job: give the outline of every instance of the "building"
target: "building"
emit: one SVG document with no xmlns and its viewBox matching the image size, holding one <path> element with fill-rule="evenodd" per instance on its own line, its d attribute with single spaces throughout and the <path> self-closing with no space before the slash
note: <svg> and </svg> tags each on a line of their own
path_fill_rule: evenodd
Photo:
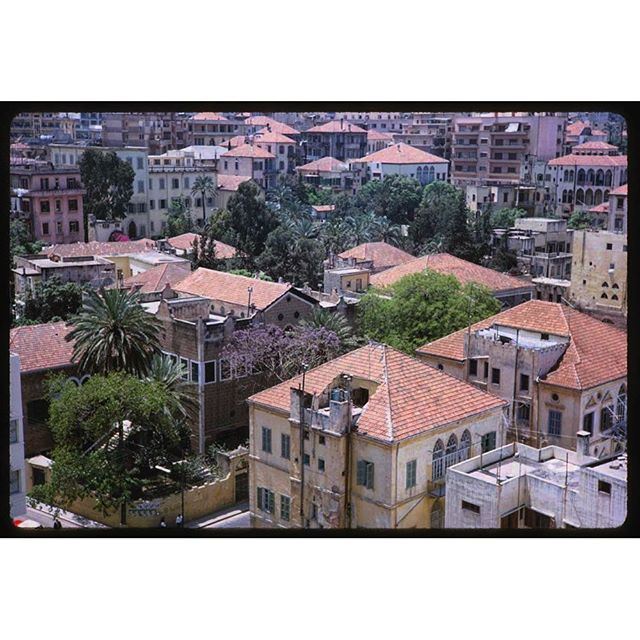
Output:
<svg viewBox="0 0 640 640">
<path fill-rule="evenodd" d="M 563 155 L 567 155 L 571 154 L 576 146 L 589 142 L 598 142 L 607 143 L 608 137 L 607 132 L 599 130 L 588 122 L 577 120 L 577 121 L 566 125 L 564 138 Z"/>
<path fill-rule="evenodd" d="M 215 202 L 218 209 L 226 209 L 232 196 L 236 194 L 241 184 L 252 179 L 251 176 L 219 174 L 217 179 L 218 181 L 218 188 L 216 194 Z M 264 193 L 264 190 L 258 185 L 262 194 Z"/>
<path fill-rule="evenodd" d="M 275 168 L 278 175 L 293 174 L 298 161 L 298 145 L 297 141 L 278 131 L 270 129 L 271 125 L 267 125 L 265 129 L 260 130 L 252 137 L 252 141 L 256 146 L 265 150 L 275 156 Z"/>
<path fill-rule="evenodd" d="M 627 338 L 625 332 L 562 304 L 534 300 L 521 304 L 419 348 L 416 355 L 429 364 L 509 401 L 509 438 L 539 447 L 553 445 L 575 449 L 577 431 L 584 430 L 591 434 L 591 452 L 596 457 L 612 454 L 612 430 L 626 428 L 627 384 Z"/>
<path fill-rule="evenodd" d="M 362 266 L 369 269 L 372 275 L 399 265 L 405 264 L 415 259 L 412 255 L 396 247 L 385 242 L 380 241 L 363 243 L 340 253 L 337 258 L 348 261 L 352 258 L 355 262 L 354 266 Z"/>
<path fill-rule="evenodd" d="M 243 120 L 246 135 L 252 135 L 267 130 L 287 137 L 296 139 L 300 135 L 300 131 L 285 123 L 265 115 L 254 115 Z"/>
<path fill-rule="evenodd" d="M 527 280 L 519 279 L 461 259 L 446 253 L 442 253 L 420 257 L 386 270 L 371 277 L 371 286 L 381 289 L 390 286 L 405 276 L 423 272 L 428 268 L 438 273 L 453 276 L 463 285 L 470 282 L 487 287 L 492 293 L 505 307 L 514 306 L 531 299 L 533 292 L 533 286 Z"/>
<path fill-rule="evenodd" d="M 254 526 L 292 528 L 426 528 L 442 526 L 443 479 L 448 466 L 478 452 L 500 446 L 499 434 L 504 402 L 387 346 L 372 343 L 250 397 L 250 510 Z"/>
<path fill-rule="evenodd" d="M 384 133 L 390 133 L 394 134 L 404 130 L 407 125 L 412 122 L 412 114 L 407 112 L 381 111 L 383 112 L 335 112 L 332 116 L 333 119 L 343 119 L 364 128 L 369 131 L 380 131 Z"/>
<path fill-rule="evenodd" d="M 453 137 L 453 113 L 414 113 L 412 122 L 403 126 L 402 131 L 393 133 L 393 141 L 397 143 L 403 143 L 414 147 L 431 154 L 447 159 L 451 159 L 451 145 Z"/>
<path fill-rule="evenodd" d="M 549 191 L 542 183 L 538 185 L 509 183 L 480 185 L 470 184 L 463 186 L 465 194 L 467 208 L 473 212 L 486 212 L 490 209 L 509 208 L 523 209 L 529 217 L 539 217 L 551 212 L 553 208 Z"/>
<path fill-rule="evenodd" d="M 246 134 L 247 126 L 242 120 L 231 120 L 218 113 L 212 112 L 200 112 L 190 117 L 188 121 L 188 144 L 199 146 L 219 146 L 223 141 L 228 139 L 233 136 Z"/>
<path fill-rule="evenodd" d="M 16 115 L 11 122 L 10 133 L 10 141 L 22 141 L 34 139 L 47 139 L 51 141 L 71 142 L 76 139 L 76 130 L 79 120 L 72 114 L 64 112 L 23 112 Z"/>
<path fill-rule="evenodd" d="M 187 256 L 193 252 L 193 245 L 196 238 L 201 238 L 198 234 L 189 232 L 160 241 L 162 248 L 179 256 Z M 214 241 L 215 254 L 218 259 L 231 259 L 237 256 L 237 252 L 236 248 L 220 241 Z"/>
<path fill-rule="evenodd" d="M 125 279 L 119 284 L 119 288 L 132 290 L 140 293 L 140 302 L 151 302 L 158 301 L 164 296 L 175 297 L 178 295 L 171 289 L 174 285 L 184 279 L 191 271 L 189 262 L 174 263 L 170 262 L 156 266 Z"/>
<path fill-rule="evenodd" d="M 565 119 L 558 116 L 503 114 L 481 114 L 473 117 L 455 116 L 453 120 L 452 164 L 451 173 L 453 182 L 458 186 L 473 184 L 479 185 L 530 182 L 533 164 L 537 161 L 547 161 L 562 155 Z"/>
<path fill-rule="evenodd" d="M 220 158 L 219 170 L 220 174 L 249 178 L 255 182 L 264 190 L 276 185 L 276 156 L 257 145 L 242 144 L 223 153 Z"/>
<path fill-rule="evenodd" d="M 188 129 L 188 117 L 184 113 L 168 112 L 118 112 L 102 114 L 102 142 L 105 147 L 144 147 L 148 153 L 154 155 L 163 153 L 170 149 L 180 148 L 189 144 Z"/>
<path fill-rule="evenodd" d="M 383 149 L 351 162 L 352 168 L 357 168 L 363 171 L 364 176 L 363 180 L 382 180 L 389 175 L 398 175 L 416 179 L 422 186 L 435 181 L 448 181 L 448 161 L 444 159 L 402 143 L 398 143 L 386 147 Z"/>
<path fill-rule="evenodd" d="M 383 149 L 394 142 L 394 137 L 390 134 L 375 129 L 367 130 L 367 155 Z"/>
<path fill-rule="evenodd" d="M 48 424 L 49 403 L 46 382 L 52 374 L 63 374 L 78 385 L 88 379 L 88 375 L 81 376 L 72 360 L 73 344 L 64 339 L 71 329 L 62 321 L 58 322 L 16 327 L 10 330 L 9 350 L 19 358 L 22 402 L 22 412 L 24 428 L 24 454 L 26 458 L 49 452 L 54 444 Z"/>
<path fill-rule="evenodd" d="M 588 455 L 590 435 L 586 432 L 578 432 L 578 451 L 572 451 L 556 446 L 549 446 L 539 449 L 518 443 L 513 443 L 452 466 L 447 470 L 446 489 L 447 494 L 445 528 L 506 528 L 545 529 L 568 528 L 613 528 L 623 525 L 627 514 L 627 456 L 622 454 L 606 460 L 599 460 Z"/>
<path fill-rule="evenodd" d="M 55 168 L 51 163 L 31 162 L 17 164 L 12 163 L 10 169 L 10 181 L 13 192 L 17 197 L 14 202 L 15 214 L 27 222 L 34 239 L 47 243 L 59 242 L 64 243 L 82 241 L 85 237 L 85 225 L 83 211 L 83 197 L 86 192 L 81 185 L 79 171 L 75 167 Z"/>
<path fill-rule="evenodd" d="M 11 351 L 10 356 L 10 386 L 9 390 L 10 400 L 9 433 L 9 483 L 10 517 L 15 518 L 26 514 L 26 487 L 25 466 L 23 413 L 20 374 L 20 357 Z"/>
<path fill-rule="evenodd" d="M 307 184 L 317 188 L 327 188 L 337 193 L 344 192 L 355 194 L 356 189 L 359 184 L 359 180 L 356 176 L 355 172 L 350 168 L 348 164 L 332 157 L 324 157 L 297 167 L 295 170 L 299 177 Z"/>
<path fill-rule="evenodd" d="M 367 152 L 367 130 L 343 119 L 339 119 L 309 128 L 302 135 L 302 145 L 306 163 L 328 157 L 344 162 L 363 157 Z"/>
</svg>

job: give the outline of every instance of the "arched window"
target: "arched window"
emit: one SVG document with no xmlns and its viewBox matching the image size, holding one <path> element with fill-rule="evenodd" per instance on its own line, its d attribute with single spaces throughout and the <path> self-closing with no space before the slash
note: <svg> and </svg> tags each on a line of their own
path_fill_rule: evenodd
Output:
<svg viewBox="0 0 640 640">
<path fill-rule="evenodd" d="M 586 177 L 586 181 L 588 185 L 593 185 L 595 182 L 595 173 L 593 169 L 589 169 L 587 172 Z"/>
<path fill-rule="evenodd" d="M 433 452 L 433 460 L 443 457 L 444 453 L 444 445 L 441 439 L 438 439 L 434 447 Z"/>
<path fill-rule="evenodd" d="M 563 177 L 563 181 L 567 182 L 569 179 L 569 173 L 568 169 L 565 169 L 564 172 Z"/>
<path fill-rule="evenodd" d="M 604 291 L 601 295 L 601 298 L 604 299 L 608 299 L 608 297 L 606 293 Z"/>
<path fill-rule="evenodd" d="M 418 166 L 416 172 L 416 177 L 420 184 L 424 184 L 423 178 L 423 174 L 422 167 L 420 166 Z"/>
<path fill-rule="evenodd" d="M 626 387 L 623 383 L 619 390 L 618 395 L 616 402 L 616 414 L 617 420 L 626 420 L 627 414 L 627 398 Z"/>
<path fill-rule="evenodd" d="M 609 197 L 609 190 L 605 190 L 604 193 L 603 199 L 604 201 L 608 201 Z"/>
<path fill-rule="evenodd" d="M 430 166 L 429 169 L 429 182 L 433 182 L 435 178 L 435 170 L 434 166 Z"/>
<path fill-rule="evenodd" d="M 469 431 L 465 430 L 461 436 L 460 445 L 460 450 L 462 454 L 462 459 L 466 459 L 470 456 L 471 448 L 471 435 Z"/>
<path fill-rule="evenodd" d="M 609 286 L 607 282 L 605 282 L 607 281 L 603 282 L 601 286 L 603 287 L 607 287 L 608 289 L 608 285 Z"/>
<path fill-rule="evenodd" d="M 446 469 L 444 455 L 444 445 L 442 440 L 438 439 L 434 447 L 432 455 L 432 479 L 437 480 L 443 477 Z"/>
<path fill-rule="evenodd" d="M 585 172 L 582 168 L 578 171 L 577 178 L 577 182 L 582 185 L 585 184 Z"/>
<path fill-rule="evenodd" d="M 569 175 L 569 179 L 572 183 L 574 180 L 574 170 L 570 170 Z"/>
<path fill-rule="evenodd" d="M 568 201 L 568 192 L 566 189 L 562 191 L 562 203 L 567 203 Z"/>
<path fill-rule="evenodd" d="M 616 301 L 618 300 L 618 296 L 615 294 L 614 293 L 611 297 L 611 300 L 616 300 Z"/>
<path fill-rule="evenodd" d="M 604 171 L 601 169 L 599 169 L 596 174 L 595 184 L 599 186 L 605 185 L 604 184 L 605 179 L 604 176 Z"/>
<path fill-rule="evenodd" d="M 593 193 L 591 189 L 587 189 L 585 193 L 585 199 L 584 201 L 585 205 L 590 206 L 588 205 L 593 205 Z"/>
<path fill-rule="evenodd" d="M 601 204 L 603 199 L 602 195 L 602 191 L 599 189 L 595 191 L 595 195 L 594 204 L 597 205 Z"/>
<path fill-rule="evenodd" d="M 568 202 L 569 204 L 573 203 L 573 192 L 571 191 L 569 191 L 568 196 Z"/>
<path fill-rule="evenodd" d="M 451 435 L 448 440 L 446 450 L 446 455 L 448 456 L 456 452 L 458 443 L 455 434 L 451 434 Z"/>
<path fill-rule="evenodd" d="M 576 193 L 576 205 L 580 205 L 584 204 L 584 193 L 582 189 L 578 189 Z"/>
<path fill-rule="evenodd" d="M 605 175 L 604 182 L 605 186 L 611 186 L 612 184 L 612 174 L 611 170 L 606 170 Z"/>
</svg>

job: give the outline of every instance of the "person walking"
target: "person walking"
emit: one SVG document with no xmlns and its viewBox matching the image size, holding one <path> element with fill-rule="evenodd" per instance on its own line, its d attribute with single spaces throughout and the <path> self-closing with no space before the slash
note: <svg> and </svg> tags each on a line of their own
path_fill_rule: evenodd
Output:
<svg viewBox="0 0 640 640">
<path fill-rule="evenodd" d="M 183 516 L 181 512 L 176 518 L 176 527 L 181 528 L 183 527 Z"/>
<path fill-rule="evenodd" d="M 53 522 L 53 528 L 56 529 L 61 529 L 62 527 L 61 523 L 57 516 L 55 516 Z"/>
<path fill-rule="evenodd" d="M 167 526 L 164 515 L 162 517 L 159 526 L 162 528 L 166 528 Z"/>
</svg>

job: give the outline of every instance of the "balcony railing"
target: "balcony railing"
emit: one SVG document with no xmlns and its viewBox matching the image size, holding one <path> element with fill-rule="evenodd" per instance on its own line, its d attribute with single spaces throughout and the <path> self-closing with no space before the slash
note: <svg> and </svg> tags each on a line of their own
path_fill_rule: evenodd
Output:
<svg viewBox="0 0 640 640">
<path fill-rule="evenodd" d="M 463 447 L 465 448 L 460 448 L 453 452 L 444 455 L 438 458 L 434 458 L 432 462 L 432 481 L 436 481 L 444 479 L 446 470 L 448 467 L 467 459 L 469 457 L 470 447 Z"/>
</svg>

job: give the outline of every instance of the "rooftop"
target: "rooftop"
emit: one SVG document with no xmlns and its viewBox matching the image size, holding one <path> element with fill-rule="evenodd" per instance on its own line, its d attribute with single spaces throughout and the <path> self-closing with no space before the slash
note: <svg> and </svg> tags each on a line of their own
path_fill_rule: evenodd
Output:
<svg viewBox="0 0 640 640">
<path fill-rule="evenodd" d="M 324 124 L 315 126 L 309 129 L 304 133 L 368 133 L 365 129 L 342 119 L 330 121 Z"/>
<path fill-rule="evenodd" d="M 237 191 L 240 185 L 241 184 L 248 181 L 252 179 L 251 176 L 228 175 L 222 174 L 217 175 L 217 184 L 218 190 L 223 191 Z"/>
<path fill-rule="evenodd" d="M 470 282 L 485 286 L 491 291 L 495 293 L 529 286 L 529 283 L 493 270 L 461 259 L 446 253 L 441 253 L 420 257 L 374 275 L 371 279 L 372 286 L 380 288 L 391 285 L 407 275 L 423 272 L 427 268 L 442 274 L 452 275 L 463 285 Z"/>
<path fill-rule="evenodd" d="M 249 125 L 256 126 L 267 127 L 273 132 L 285 135 L 285 136 L 294 135 L 298 135 L 300 132 L 286 124 L 264 115 L 257 115 L 245 119 L 244 123 Z"/>
<path fill-rule="evenodd" d="M 367 132 L 367 141 L 393 141 L 393 137 L 391 134 L 376 130 L 377 129 L 368 129 Z"/>
<path fill-rule="evenodd" d="M 173 248 L 185 251 L 190 251 L 193 247 L 193 243 L 198 234 L 189 232 L 169 238 L 166 240 Z M 232 246 L 217 240 L 214 243 L 216 257 L 224 259 L 233 258 L 236 254 L 236 249 Z"/>
<path fill-rule="evenodd" d="M 573 152 L 588 151 L 615 151 L 619 148 L 617 146 L 607 143 L 603 141 L 588 141 L 578 145 L 575 145 L 572 149 Z"/>
<path fill-rule="evenodd" d="M 58 322 L 16 327 L 10 330 L 10 350 L 20 356 L 20 367 L 21 373 L 25 373 L 70 365 L 73 351 L 73 343 L 67 342 L 65 338 L 71 330 L 71 327 L 67 327 L 65 321 Z"/>
<path fill-rule="evenodd" d="M 388 443 L 414 436 L 467 417 L 504 406 L 506 402 L 427 365 L 414 358 L 385 345 L 371 343 L 307 372 L 305 378 L 305 392 L 320 395 L 343 373 L 379 384 L 360 413 L 356 432 Z M 290 413 L 290 389 L 299 387 L 303 376 L 298 376 L 252 396 L 248 401 L 273 409 Z"/>
<path fill-rule="evenodd" d="M 231 122 L 227 118 L 216 112 L 200 112 L 192 116 L 191 120 L 202 121 L 212 121 Z"/>
<path fill-rule="evenodd" d="M 628 184 L 625 184 L 619 187 L 618 187 L 612 191 L 611 191 L 609 195 L 614 195 L 627 196 L 628 194 Z"/>
<path fill-rule="evenodd" d="M 407 263 L 415 259 L 412 255 L 404 251 L 385 242 L 374 242 L 364 243 L 338 254 L 339 258 L 354 258 L 358 261 L 372 261 L 374 269 L 379 270 L 387 269 L 395 266 Z"/>
<path fill-rule="evenodd" d="M 49 255 L 54 254 L 65 257 L 122 255 L 137 252 L 156 251 L 156 242 L 146 238 L 141 240 L 117 242 L 96 242 L 96 241 L 85 243 L 81 242 L 66 244 L 58 244 L 43 248 L 41 252 Z"/>
<path fill-rule="evenodd" d="M 558 386 L 581 390 L 589 388 L 627 376 L 627 336 L 624 331 L 562 304 L 535 300 L 530 300 L 472 325 L 470 330 L 475 331 L 498 325 L 570 338 L 569 346 L 551 371 L 542 377 L 542 381 Z M 460 361 L 464 361 L 464 345 L 467 332 L 466 328 L 420 347 L 417 352 Z"/>
<path fill-rule="evenodd" d="M 443 163 L 448 164 L 446 159 L 436 156 L 404 143 L 397 143 L 375 152 L 355 161 L 361 163 L 401 164 Z"/>
<path fill-rule="evenodd" d="M 588 155 L 570 154 L 568 155 L 552 159 L 548 163 L 549 166 L 597 166 L 601 167 L 614 166 L 627 166 L 627 155 Z"/>
<path fill-rule="evenodd" d="M 350 170 L 347 164 L 332 157 L 328 156 L 297 167 L 295 171 L 308 172 L 346 172 Z"/>
<path fill-rule="evenodd" d="M 229 150 L 222 154 L 222 158 L 233 157 L 243 157 L 267 159 L 272 159 L 276 156 L 257 146 L 249 144 L 242 144 Z"/>
<path fill-rule="evenodd" d="M 152 268 L 148 270 L 128 278 L 123 281 L 123 287 L 139 287 L 140 293 L 149 293 L 160 292 L 164 290 L 167 284 L 171 286 L 183 279 L 190 271 L 190 267 L 189 263 L 166 263 Z"/>
</svg>

